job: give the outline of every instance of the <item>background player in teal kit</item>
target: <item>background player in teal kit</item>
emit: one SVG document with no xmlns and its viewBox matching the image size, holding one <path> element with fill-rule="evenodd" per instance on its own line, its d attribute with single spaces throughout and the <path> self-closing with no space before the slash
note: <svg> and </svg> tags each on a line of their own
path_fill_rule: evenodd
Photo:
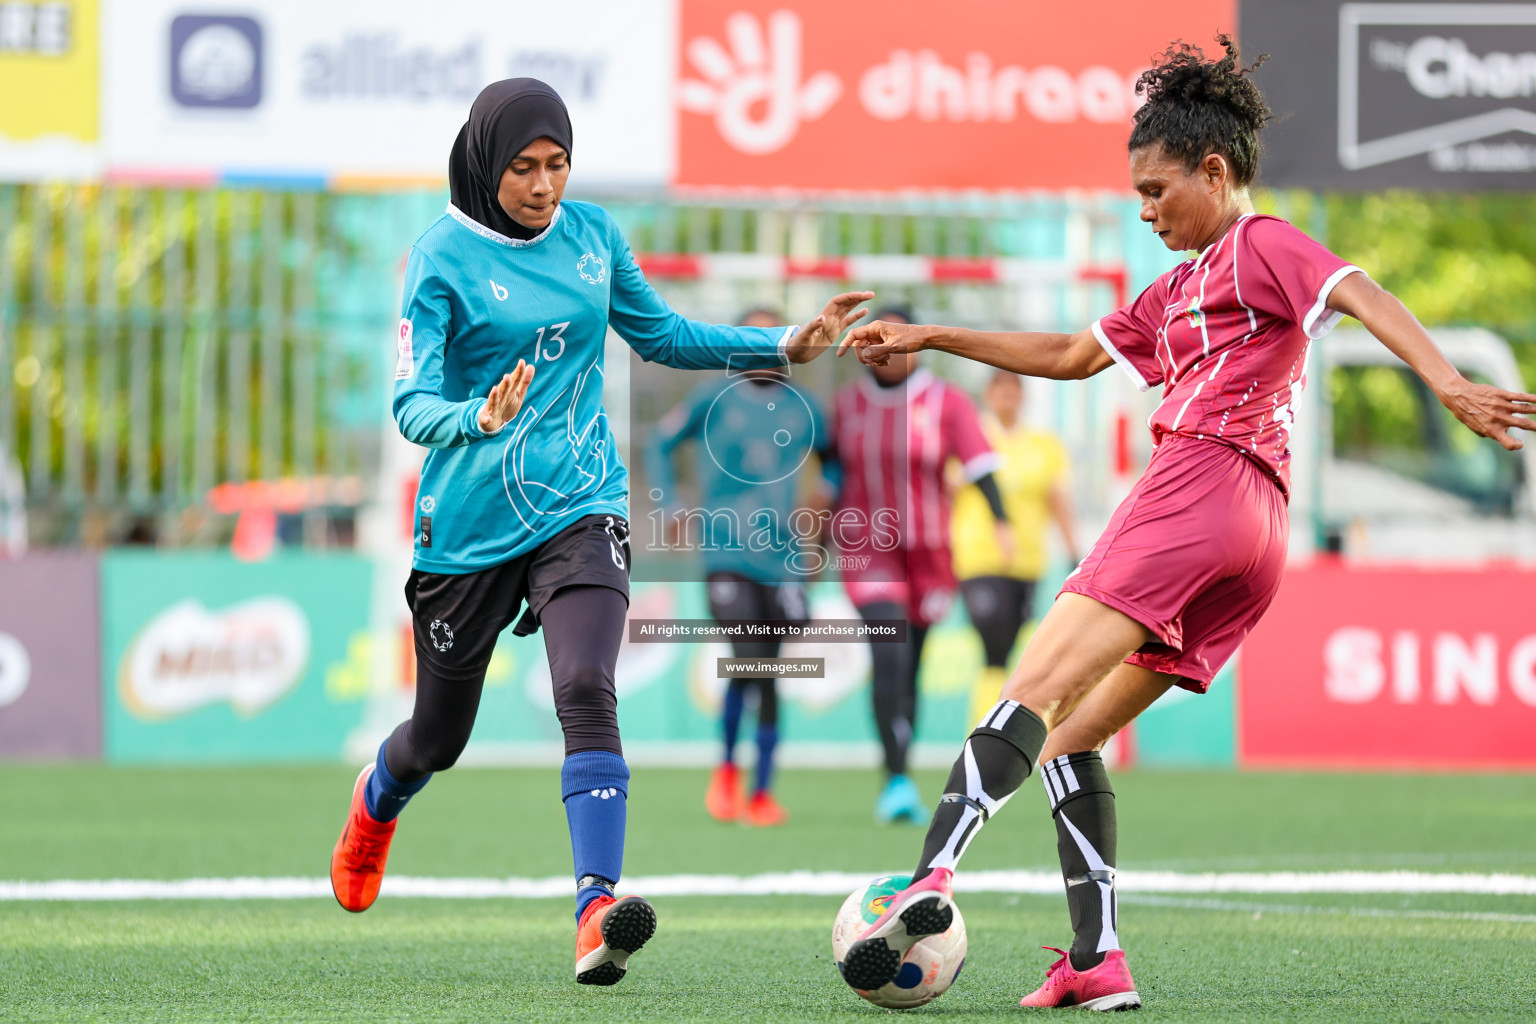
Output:
<svg viewBox="0 0 1536 1024">
<path fill-rule="evenodd" d="M 680 536 L 682 546 L 699 547 L 711 614 L 717 621 L 772 621 L 802 623 L 810 619 L 803 579 L 809 569 L 790 522 L 797 513 L 802 472 L 813 452 L 825 451 L 831 441 L 825 418 L 814 397 L 791 382 L 787 366 L 779 370 L 752 370 L 702 384 L 662 419 L 646 456 L 649 478 L 672 513 L 667 521 L 699 526 L 700 536 Z M 788 815 L 770 793 L 774 755 L 779 736 L 777 681 L 771 677 L 730 678 L 722 706 L 724 754 L 705 796 L 706 810 L 717 819 L 767 827 L 784 823 Z M 757 760 L 751 797 L 744 801 L 734 754 L 749 692 L 756 694 Z M 673 453 L 687 442 L 694 442 L 698 498 L 702 514 L 689 518 L 681 507 L 672 464 Z M 782 642 L 774 637 L 732 640 L 737 659 L 777 657 Z M 744 326 L 764 326 L 783 322 L 778 311 L 755 308 L 740 318 Z M 824 497 L 836 492 L 835 484 L 824 477 L 834 470 L 828 457 L 820 457 Z M 717 524 L 734 524 L 733 536 L 720 538 Z"/>
<path fill-rule="evenodd" d="M 487 667 L 499 632 L 514 622 L 517 636 L 543 630 L 566 754 L 561 779 L 577 881 L 577 981 L 608 986 L 623 978 L 629 957 L 655 932 L 655 910 L 641 897 L 614 898 L 622 866 L 629 775 L 619 740 L 613 675 L 629 597 L 628 480 L 602 405 L 604 339 L 610 326 L 647 360 L 694 369 L 781 365 L 813 359 L 864 313 L 853 309 L 868 293 L 838 295 L 808 326 L 766 329 L 703 325 L 676 315 L 647 284 L 614 221 L 596 205 L 561 202 L 573 152 L 569 117 L 559 96 L 541 81 L 515 78 L 488 86 L 477 98 L 450 154 L 451 206 L 416 242 L 407 264 L 395 376 L 394 415 L 404 437 L 431 449 L 420 477 L 414 567 L 405 589 L 413 615 L 418 670 L 414 713 L 382 743 L 376 761 L 360 772 L 345 827 L 333 853 L 331 875 L 336 898 L 347 910 L 364 911 L 378 894 L 397 815 L 434 773 L 453 765 L 470 736 Z"/>
</svg>

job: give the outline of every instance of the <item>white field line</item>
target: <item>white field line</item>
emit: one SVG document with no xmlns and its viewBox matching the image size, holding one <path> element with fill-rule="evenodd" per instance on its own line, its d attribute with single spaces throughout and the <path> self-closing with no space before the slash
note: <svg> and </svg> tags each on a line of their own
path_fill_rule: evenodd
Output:
<svg viewBox="0 0 1536 1024">
<path fill-rule="evenodd" d="M 1125 871 L 1118 875 L 1118 888 L 1127 895 L 1198 893 L 1274 894 L 1279 893 L 1536 895 L 1536 875 L 1347 871 L 1335 872 L 1222 872 L 1198 873 Z M 292 899 L 331 898 L 330 882 L 324 878 L 243 877 L 164 880 L 113 879 L 0 882 L 0 901 L 100 901 L 202 899 Z M 752 875 L 664 875 L 625 878 L 623 889 L 652 896 L 810 895 L 842 896 L 870 879 L 868 873 L 798 871 Z M 574 886 L 571 878 L 443 878 L 387 876 L 383 884 L 382 894 L 397 897 L 480 899 L 493 898 L 551 898 L 572 896 Z M 956 891 L 1043 894 L 1060 894 L 1063 885 L 1058 873 L 1041 871 L 980 871 L 963 873 L 956 880 Z"/>
<path fill-rule="evenodd" d="M 1122 894 L 1121 902 L 1131 905 L 1251 913 L 1256 917 L 1266 913 L 1309 915 L 1313 914 L 1373 917 L 1479 921 L 1504 923 L 1536 924 L 1536 914 L 1517 914 L 1498 912 L 1453 911 L 1424 909 L 1420 910 L 1385 908 L 1261 903 L 1136 894 Z"/>
</svg>

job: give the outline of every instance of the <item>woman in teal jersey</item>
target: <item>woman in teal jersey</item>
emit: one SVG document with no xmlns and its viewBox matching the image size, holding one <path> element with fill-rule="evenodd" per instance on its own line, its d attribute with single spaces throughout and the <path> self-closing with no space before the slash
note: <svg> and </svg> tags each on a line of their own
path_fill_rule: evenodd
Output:
<svg viewBox="0 0 1536 1024">
<path fill-rule="evenodd" d="M 822 569 L 823 549 L 803 532 L 807 520 L 821 526 L 814 508 L 800 508 L 801 470 L 811 452 L 817 453 L 823 491 L 836 492 L 828 425 L 815 396 L 793 384 L 786 367 L 707 379 L 661 419 L 645 453 L 651 496 L 666 508 L 666 531 L 681 535 L 668 543 L 675 550 L 696 547 L 707 586 L 710 615 L 719 624 L 755 621 L 802 624 L 810 619 L 804 582 Z M 775 751 L 779 738 L 778 692 L 775 677 L 730 677 L 722 701 L 724 755 L 705 794 L 705 808 L 713 818 L 756 826 L 781 826 L 789 816 L 770 791 Z M 755 695 L 757 757 L 750 798 L 745 800 L 734 753 L 749 692 Z M 673 453 L 690 442 L 696 445 L 695 473 L 699 508 L 689 511 L 682 503 L 672 465 Z M 735 659 L 774 659 L 781 653 L 781 639 L 743 636 L 730 641 Z M 758 307 L 739 319 L 741 325 L 768 326 L 782 322 L 779 311 Z M 702 516 L 696 541 L 685 524 L 693 516 Z"/>
<path fill-rule="evenodd" d="M 814 359 L 866 311 L 853 309 L 870 293 L 839 294 L 809 325 L 768 329 L 706 325 L 678 317 L 647 284 L 618 228 L 604 210 L 591 204 L 561 201 L 571 164 L 571 127 L 563 101 L 542 81 L 515 79 L 489 85 L 477 98 L 450 154 L 451 205 L 413 245 L 407 266 L 395 375 L 394 415 L 404 437 L 429 449 L 418 490 L 414 568 L 405 588 L 414 623 L 418 681 L 413 715 L 393 732 L 358 778 L 346 825 L 332 855 L 332 887 L 345 909 L 362 912 L 377 897 L 398 813 L 433 773 L 453 766 L 470 735 L 487 666 L 500 631 L 515 622 L 516 635 L 544 630 L 556 709 L 566 739 L 562 783 L 577 881 L 577 981 L 613 985 L 655 928 L 655 910 L 641 897 L 614 898 L 622 864 L 628 778 L 617 726 L 614 672 L 628 601 L 628 480 L 602 405 L 604 340 L 610 326 L 647 360 L 694 369 L 780 365 Z"/>
</svg>

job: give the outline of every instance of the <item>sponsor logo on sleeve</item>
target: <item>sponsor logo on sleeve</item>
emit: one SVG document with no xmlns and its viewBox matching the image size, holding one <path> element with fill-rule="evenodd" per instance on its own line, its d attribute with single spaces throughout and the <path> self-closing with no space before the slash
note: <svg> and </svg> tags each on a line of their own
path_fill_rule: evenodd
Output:
<svg viewBox="0 0 1536 1024">
<path fill-rule="evenodd" d="M 404 380 L 414 375 L 414 361 L 412 347 L 413 324 L 411 320 L 403 317 L 399 324 L 397 342 L 397 363 L 394 376 L 396 380 Z"/>
</svg>

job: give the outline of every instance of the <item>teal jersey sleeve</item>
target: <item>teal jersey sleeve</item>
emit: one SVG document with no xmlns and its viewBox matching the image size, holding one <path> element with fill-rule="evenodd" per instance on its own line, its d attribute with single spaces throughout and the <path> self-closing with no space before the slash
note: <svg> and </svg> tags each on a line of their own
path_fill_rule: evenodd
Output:
<svg viewBox="0 0 1536 1024">
<path fill-rule="evenodd" d="M 709 407 L 719 388 L 698 388 L 660 419 L 645 453 L 645 465 L 651 487 L 662 492 L 662 503 L 675 506 L 680 500 L 673 461 L 675 450 L 686 442 L 701 439 Z"/>
<path fill-rule="evenodd" d="M 478 428 L 478 415 L 486 400 L 482 397 L 455 401 L 443 395 L 445 353 L 451 340 L 453 292 L 430 258 L 413 246 L 407 263 L 401 321 L 398 331 L 398 350 L 392 412 L 403 437 L 416 444 L 435 449 L 459 447 L 487 436 Z"/>
<path fill-rule="evenodd" d="M 673 311 L 647 282 L 620 230 L 610 221 L 610 249 L 613 261 L 613 275 L 608 323 L 644 360 L 684 369 L 735 369 L 768 368 L 784 365 L 784 349 L 797 327 L 765 328 L 712 325 L 686 319 Z"/>
</svg>

